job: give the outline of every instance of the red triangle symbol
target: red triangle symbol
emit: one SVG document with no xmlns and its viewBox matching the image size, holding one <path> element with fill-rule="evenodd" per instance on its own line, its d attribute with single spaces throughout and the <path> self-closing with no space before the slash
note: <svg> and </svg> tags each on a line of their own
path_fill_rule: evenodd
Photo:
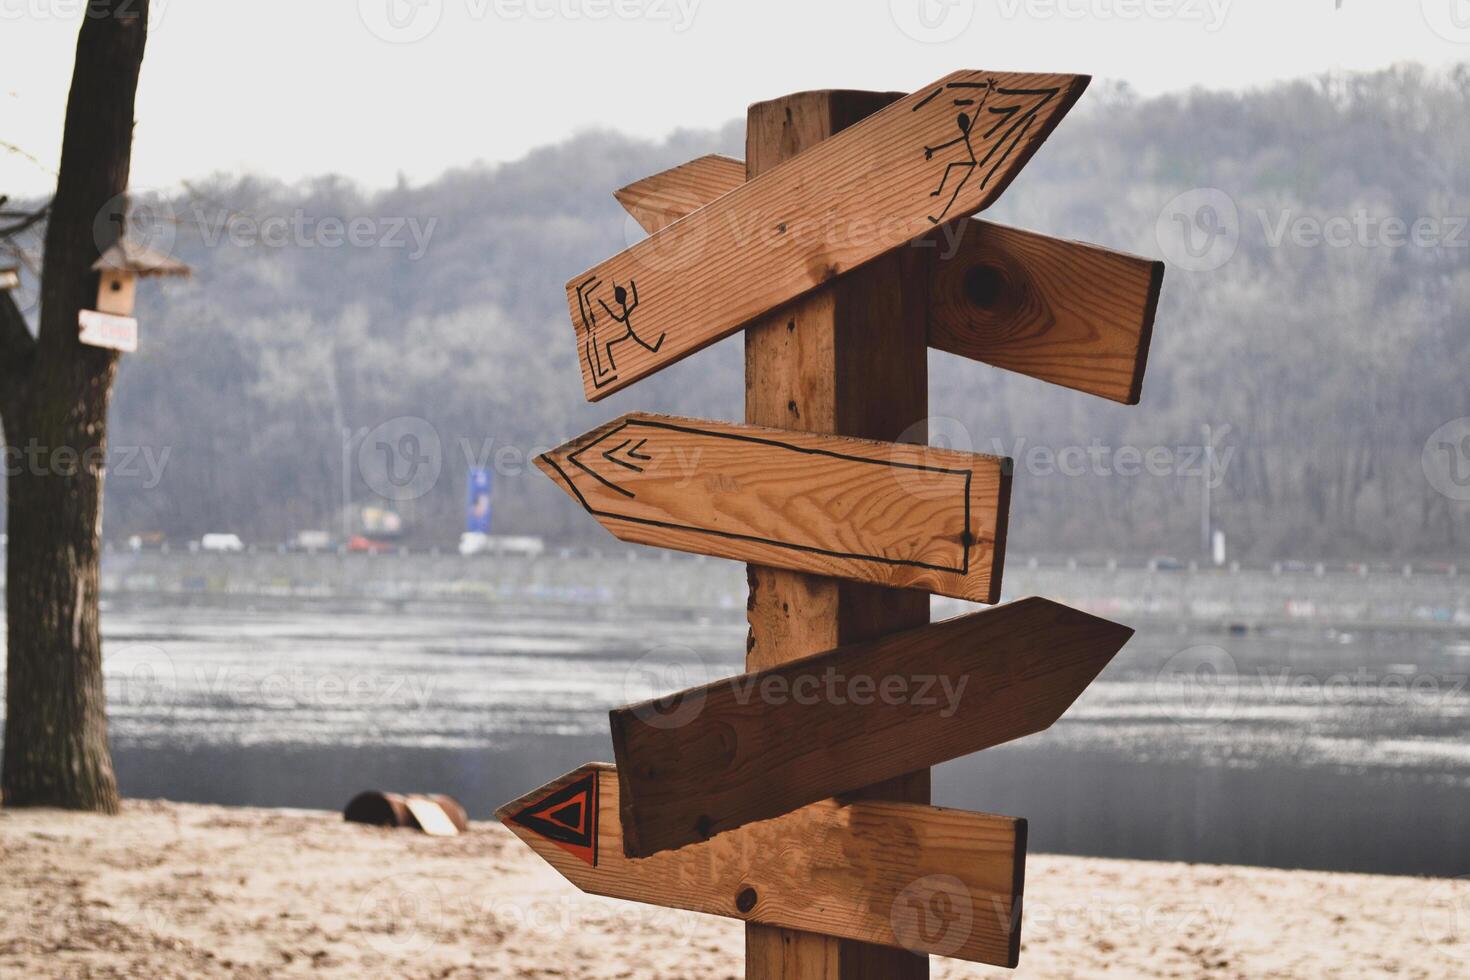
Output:
<svg viewBox="0 0 1470 980">
<path fill-rule="evenodd" d="M 525 807 L 511 816 L 512 822 L 531 830 L 594 867 L 597 862 L 598 830 L 598 773 L 591 772 L 578 779 L 559 788 L 540 800 Z"/>
</svg>

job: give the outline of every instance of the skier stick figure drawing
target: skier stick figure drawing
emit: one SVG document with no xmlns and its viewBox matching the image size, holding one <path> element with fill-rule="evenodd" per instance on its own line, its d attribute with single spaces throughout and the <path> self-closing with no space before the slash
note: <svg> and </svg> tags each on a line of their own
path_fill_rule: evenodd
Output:
<svg viewBox="0 0 1470 980">
<path fill-rule="evenodd" d="M 953 205 L 958 196 L 979 165 L 972 139 L 974 127 L 993 88 L 993 82 L 977 83 L 949 83 L 950 88 L 984 89 L 984 94 L 978 101 L 974 98 L 957 97 L 952 100 L 954 106 L 960 109 L 955 119 L 959 135 L 945 142 L 924 147 L 925 160 L 932 160 L 935 153 L 956 146 L 963 146 L 965 158 L 946 164 L 938 187 L 930 193 L 930 197 L 940 197 L 954 172 L 959 171 L 960 175 L 955 183 L 949 199 L 938 215 L 928 216 L 931 223 L 938 224 Z M 917 105 L 915 109 L 921 108 L 940 93 L 937 89 L 934 94 Z"/>
<path fill-rule="evenodd" d="M 617 378 L 614 347 L 631 340 L 650 352 L 658 352 L 665 337 L 663 333 L 651 344 L 638 335 L 631 317 L 639 304 L 636 281 L 630 278 L 627 287 L 614 283 L 613 297 L 617 312 L 600 297 L 595 300 L 608 317 L 624 327 L 623 334 L 599 344 L 595 312 L 591 309 L 592 295 L 600 282 L 595 276 L 581 283 L 577 290 L 579 310 L 585 329 L 584 352 L 596 388 Z"/>
</svg>

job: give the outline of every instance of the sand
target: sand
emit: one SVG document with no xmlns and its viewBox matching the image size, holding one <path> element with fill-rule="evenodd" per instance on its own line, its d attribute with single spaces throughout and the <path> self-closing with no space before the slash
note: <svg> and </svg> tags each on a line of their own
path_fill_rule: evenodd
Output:
<svg viewBox="0 0 1470 980">
<path fill-rule="evenodd" d="M 117 818 L 38 810 L 0 811 L 0 977 L 305 977 L 742 978 L 742 926 L 738 922 L 582 896 L 495 823 L 475 823 L 464 836 L 447 839 L 344 824 L 337 814 L 132 801 Z M 1022 965 L 1015 973 L 935 958 L 935 978 L 984 977 L 1470 977 L 1470 882 L 1031 855 L 1029 862 Z"/>
</svg>

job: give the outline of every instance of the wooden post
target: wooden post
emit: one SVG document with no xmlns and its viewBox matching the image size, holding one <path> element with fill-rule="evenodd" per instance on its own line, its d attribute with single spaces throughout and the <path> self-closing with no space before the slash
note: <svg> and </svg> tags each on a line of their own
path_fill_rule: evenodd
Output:
<svg viewBox="0 0 1470 980">
<path fill-rule="evenodd" d="M 746 331 L 746 422 L 773 427 L 892 441 L 927 441 L 927 276 L 924 266 L 932 250 L 905 246 L 832 283 L 828 288 L 774 313 Z M 749 565 L 747 669 L 758 670 L 801 656 L 928 623 L 930 598 L 925 592 L 887 588 Z M 797 931 L 747 924 L 747 980 L 915 980 L 929 976 L 927 957 L 899 950 Z M 747 121 L 746 177 L 751 179 L 899 98 L 903 94 L 834 90 L 799 93 L 749 107 Z M 865 789 L 865 798 L 927 803 L 931 794 L 928 769 Z M 828 229 L 837 236 L 855 230 Z"/>
</svg>

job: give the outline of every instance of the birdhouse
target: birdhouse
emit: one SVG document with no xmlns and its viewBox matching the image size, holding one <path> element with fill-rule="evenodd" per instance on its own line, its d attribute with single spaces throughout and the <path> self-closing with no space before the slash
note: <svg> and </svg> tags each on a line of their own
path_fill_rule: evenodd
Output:
<svg viewBox="0 0 1470 980">
<path fill-rule="evenodd" d="M 17 288 L 20 282 L 18 267 L 12 266 L 0 267 L 0 291 L 6 291 Z"/>
<path fill-rule="evenodd" d="M 187 277 L 191 271 L 189 267 L 168 255 L 140 244 L 123 240 L 110 247 L 91 267 L 100 273 L 96 311 L 119 316 L 130 316 L 133 310 L 135 282 L 140 277 L 175 276 Z"/>
</svg>

